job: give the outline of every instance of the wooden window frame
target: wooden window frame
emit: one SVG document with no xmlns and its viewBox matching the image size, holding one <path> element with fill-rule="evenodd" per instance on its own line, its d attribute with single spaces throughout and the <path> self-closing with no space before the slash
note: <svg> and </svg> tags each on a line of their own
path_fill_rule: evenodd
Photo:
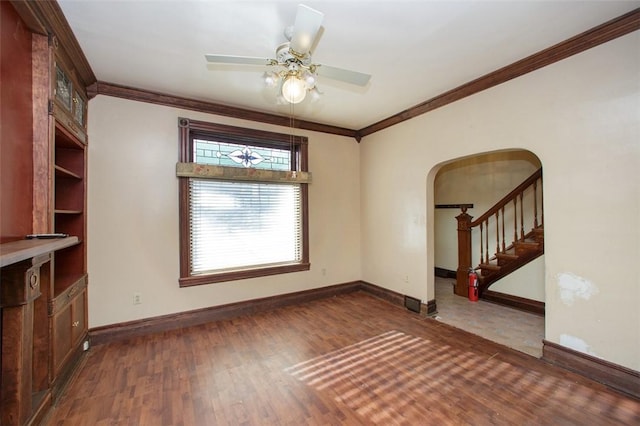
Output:
<svg viewBox="0 0 640 426">
<path fill-rule="evenodd" d="M 179 177 L 180 276 L 179 281 L 180 287 L 185 287 L 231 281 L 294 272 L 310 270 L 309 251 L 308 188 L 307 183 L 301 183 L 302 240 L 302 256 L 299 262 L 289 264 L 252 268 L 198 275 L 191 275 L 190 241 L 189 178 L 185 177 Z M 179 118 L 179 162 L 193 162 L 193 139 L 200 137 L 205 139 L 215 138 L 221 141 L 239 144 L 256 145 L 277 148 L 293 149 L 292 164 L 292 171 L 308 172 L 308 138 L 304 137 L 219 124 L 183 118 Z"/>
</svg>

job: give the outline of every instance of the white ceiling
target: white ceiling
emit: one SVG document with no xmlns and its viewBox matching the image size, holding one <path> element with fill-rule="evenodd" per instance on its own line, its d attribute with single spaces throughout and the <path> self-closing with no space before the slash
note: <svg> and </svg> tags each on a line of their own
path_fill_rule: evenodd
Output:
<svg viewBox="0 0 640 426">
<path fill-rule="evenodd" d="M 313 104 L 307 99 L 292 111 L 297 118 L 353 129 L 363 128 L 476 78 L 558 43 L 640 6 L 640 1 L 394 1 L 324 0 L 302 2 L 324 13 L 323 33 L 313 57 L 314 62 L 371 74 L 369 86 L 361 88 L 322 78 L 317 85 L 324 96 Z M 152 1 L 58 0 L 98 80 L 143 89 L 282 115 L 290 115 L 290 106 L 277 105 L 274 89 L 268 89 L 261 78 L 264 67 L 232 65 L 208 65 L 203 56 L 207 53 L 274 58 L 276 47 L 285 41 L 283 29 L 294 22 L 298 1 L 223 1 Z"/>
</svg>

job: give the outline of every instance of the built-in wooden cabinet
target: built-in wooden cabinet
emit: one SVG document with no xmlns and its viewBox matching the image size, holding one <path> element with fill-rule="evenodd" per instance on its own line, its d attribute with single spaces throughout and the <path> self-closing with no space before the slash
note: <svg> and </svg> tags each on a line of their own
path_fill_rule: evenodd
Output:
<svg viewBox="0 0 640 426">
<path fill-rule="evenodd" d="M 52 232 L 76 236 L 79 241 L 76 245 L 57 251 L 53 256 L 53 284 L 49 301 L 49 308 L 51 339 L 51 368 L 53 389 L 59 388 L 82 351 L 82 346 L 87 337 L 87 279 L 86 256 L 86 174 L 87 170 L 86 99 L 83 89 L 77 84 L 72 68 L 63 67 L 59 55 L 61 47 L 54 43 L 53 90 L 53 114 L 50 118 L 54 124 L 50 143 L 53 148 L 53 160 L 51 166 L 51 193 L 53 197 L 51 216 Z"/>
<path fill-rule="evenodd" d="M 62 392 L 88 345 L 87 213 L 87 113 L 88 99 L 85 88 L 96 81 L 56 2 L 16 1 L 0 3 L 1 32 L 3 45 L 0 56 L 3 71 L 0 75 L 3 96 L 0 100 L 2 111 L 11 113 L 2 124 L 3 129 L 0 141 L 3 157 L 0 187 L 3 220 L 0 229 L 0 325 L 2 346 L 0 357 L 0 425 L 38 424 Z M 27 234 L 41 234 L 66 233 L 67 237 L 47 239 L 26 239 Z"/>
</svg>

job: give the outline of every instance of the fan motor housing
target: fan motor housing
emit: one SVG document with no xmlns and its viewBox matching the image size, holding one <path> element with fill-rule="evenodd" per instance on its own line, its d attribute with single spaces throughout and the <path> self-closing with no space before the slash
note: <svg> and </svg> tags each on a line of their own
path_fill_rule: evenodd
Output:
<svg viewBox="0 0 640 426">
<path fill-rule="evenodd" d="M 300 65 L 308 66 L 311 63 L 309 53 L 301 56 L 292 51 L 290 47 L 290 43 L 287 42 L 280 45 L 276 50 L 276 58 L 279 63 L 289 65 L 294 62 Z"/>
</svg>

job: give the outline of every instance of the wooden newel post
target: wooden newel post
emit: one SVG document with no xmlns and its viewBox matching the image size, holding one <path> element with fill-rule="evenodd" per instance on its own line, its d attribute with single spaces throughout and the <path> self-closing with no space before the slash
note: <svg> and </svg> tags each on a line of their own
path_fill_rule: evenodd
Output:
<svg viewBox="0 0 640 426">
<path fill-rule="evenodd" d="M 471 221 L 473 217 L 466 213 L 467 207 L 462 207 L 462 213 L 456 217 L 458 224 L 458 267 L 456 273 L 456 284 L 454 292 L 456 295 L 463 296 L 468 296 L 468 272 L 471 267 Z"/>
</svg>

